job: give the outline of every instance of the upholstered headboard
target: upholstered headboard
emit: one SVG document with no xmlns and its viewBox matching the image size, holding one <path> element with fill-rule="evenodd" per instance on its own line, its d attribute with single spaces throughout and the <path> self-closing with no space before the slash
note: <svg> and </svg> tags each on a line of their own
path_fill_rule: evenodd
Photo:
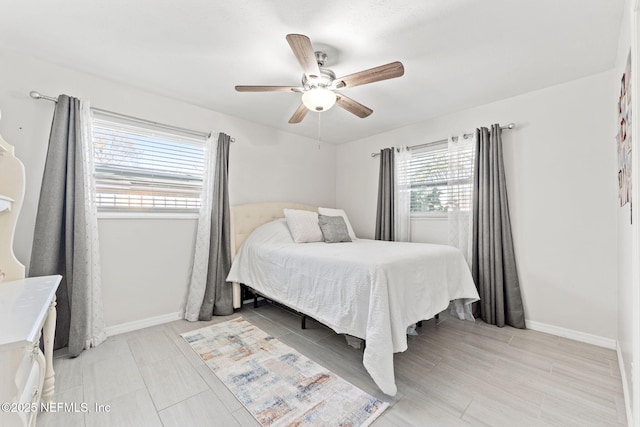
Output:
<svg viewBox="0 0 640 427">
<path fill-rule="evenodd" d="M 284 218 L 283 209 L 297 209 L 302 210 L 317 211 L 317 207 L 315 206 L 292 202 L 265 202 L 259 203 L 237 205 L 230 208 L 231 222 L 231 253 L 233 258 L 244 241 L 253 230 L 261 225 L 279 218 Z"/>
<path fill-rule="evenodd" d="M 300 203 L 288 202 L 265 202 L 249 204 L 238 205 L 230 207 L 231 245 L 231 256 L 234 258 L 239 248 L 252 231 L 261 225 L 277 219 L 284 217 L 283 209 L 297 209 L 302 210 L 317 211 L 317 207 Z M 240 285 L 237 283 L 233 283 L 233 304 L 234 308 L 238 308 L 242 305 Z"/>
</svg>

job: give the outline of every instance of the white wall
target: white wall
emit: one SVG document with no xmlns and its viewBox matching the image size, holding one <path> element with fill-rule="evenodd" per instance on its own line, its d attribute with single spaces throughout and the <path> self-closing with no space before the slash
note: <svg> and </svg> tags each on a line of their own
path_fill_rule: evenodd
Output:
<svg viewBox="0 0 640 427">
<path fill-rule="evenodd" d="M 638 326 L 634 320 L 634 310 L 638 311 L 638 305 L 634 297 L 633 274 L 633 244 L 632 237 L 637 231 L 637 224 L 631 224 L 631 208 L 630 203 L 620 208 L 618 203 L 617 216 L 617 249 L 618 261 L 617 265 L 618 281 L 618 308 L 617 317 L 619 362 L 623 371 L 628 410 L 632 407 L 634 392 L 632 376 L 632 364 L 634 356 L 634 341 L 637 340 Z M 612 88 L 615 103 L 619 95 L 620 87 L 619 80 L 624 72 L 631 46 L 633 19 L 632 2 L 627 1 L 621 26 L 614 77 L 617 77 Z M 632 132 L 633 151 L 638 150 L 636 132 L 637 126 L 634 119 L 634 128 Z M 640 93 L 633 88 L 639 80 L 635 77 L 636 71 L 635 68 L 632 72 L 632 88 L 634 98 Z M 612 121 L 617 124 L 618 116 L 615 108 L 612 112 Z M 638 419 L 637 413 L 628 418 Z M 634 181 L 632 187 L 639 185 Z"/>
<path fill-rule="evenodd" d="M 612 71 L 600 74 L 438 118 L 340 146 L 337 150 L 337 205 L 346 209 L 357 234 L 364 237 L 373 236 L 375 221 L 378 161 L 369 155 L 381 148 L 401 144 L 413 145 L 437 140 L 495 123 L 516 122 L 517 128 L 503 133 L 505 166 L 515 247 L 527 320 L 534 324 L 563 328 L 612 343 L 617 338 L 616 227 L 617 219 L 615 125 L 611 116 L 616 104 L 613 89 L 617 76 Z M 446 221 L 412 220 L 414 242 L 442 242 L 445 236 Z"/>
<path fill-rule="evenodd" d="M 91 101 L 94 106 L 163 123 L 199 130 L 223 131 L 235 137 L 237 142 L 230 147 L 230 203 L 235 204 L 259 201 L 288 200 L 320 205 L 333 205 L 335 201 L 335 147 L 309 139 L 282 132 L 199 107 L 16 54 L 0 50 L 0 108 L 2 112 L 0 132 L 7 141 L 16 147 L 16 154 L 25 164 L 27 179 L 25 200 L 16 232 L 15 253 L 22 263 L 29 264 L 35 218 L 54 105 L 50 102 L 33 100 L 27 94 L 34 89 L 51 96 L 64 93 Z M 192 219 L 99 219 L 101 245 L 105 317 L 108 327 L 180 311 L 184 301 L 191 260 L 196 222 Z"/>
<path fill-rule="evenodd" d="M 53 107 L 51 103 L 29 99 L 28 92 L 35 89 L 49 95 L 68 94 L 91 100 L 98 107 L 193 129 L 226 131 L 237 139 L 230 153 L 230 203 L 273 200 L 290 200 L 346 208 L 357 234 L 371 238 L 374 230 L 378 161 L 369 154 L 391 145 L 429 142 L 496 122 L 516 122 L 517 128 L 504 134 L 508 186 L 514 235 L 526 312 L 528 320 L 615 340 L 620 319 L 617 315 L 617 221 L 615 129 L 613 118 L 619 75 L 616 70 L 468 110 L 336 147 L 274 130 L 216 112 L 8 52 L 0 50 L 0 106 L 2 113 L 0 132 L 8 142 L 16 146 L 16 155 L 24 161 L 27 172 L 27 192 L 16 235 L 15 249 L 19 259 L 28 264 L 39 192 Z M 195 228 L 195 220 L 100 219 L 106 320 L 110 326 L 180 311 L 186 290 Z M 446 242 L 446 222 L 436 220 L 413 221 L 413 241 Z"/>
</svg>

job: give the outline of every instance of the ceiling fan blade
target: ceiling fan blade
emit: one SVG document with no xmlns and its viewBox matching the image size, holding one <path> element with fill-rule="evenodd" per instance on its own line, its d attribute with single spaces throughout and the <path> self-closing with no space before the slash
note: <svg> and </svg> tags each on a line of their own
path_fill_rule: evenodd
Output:
<svg viewBox="0 0 640 427">
<path fill-rule="evenodd" d="M 318 78 L 320 75 L 320 71 L 310 39 L 306 36 L 298 34 L 288 34 L 286 38 L 294 54 L 302 67 L 307 78 Z"/>
<path fill-rule="evenodd" d="M 361 118 L 365 118 L 372 114 L 373 110 L 357 102 L 352 99 L 347 97 L 342 94 L 338 94 L 336 104 L 340 107 L 352 113 Z"/>
<path fill-rule="evenodd" d="M 404 68 L 402 63 L 398 61 L 366 70 L 342 77 L 335 80 L 335 85 L 336 89 L 351 87 L 399 77 L 404 74 Z"/>
<path fill-rule="evenodd" d="M 301 104 L 290 119 L 288 123 L 293 124 L 299 123 L 304 119 L 308 111 L 307 107 L 303 104 Z"/>
<path fill-rule="evenodd" d="M 241 92 L 302 92 L 303 88 L 299 87 L 285 86 L 260 86 L 240 85 L 235 86 L 236 91 Z"/>
</svg>

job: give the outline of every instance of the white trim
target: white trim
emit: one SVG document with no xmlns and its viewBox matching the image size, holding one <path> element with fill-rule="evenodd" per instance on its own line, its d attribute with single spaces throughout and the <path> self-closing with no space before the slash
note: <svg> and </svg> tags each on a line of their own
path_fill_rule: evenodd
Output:
<svg viewBox="0 0 640 427">
<path fill-rule="evenodd" d="M 105 330 L 107 336 L 112 336 L 145 328 L 183 319 L 183 315 L 179 312 L 176 312 L 148 318 L 106 327 Z"/>
<path fill-rule="evenodd" d="M 410 215 L 410 219 L 413 220 L 438 220 L 447 221 L 448 217 L 447 213 L 442 214 L 440 213 L 427 213 L 423 212 L 421 213 L 415 212 L 417 213 L 411 213 Z"/>
<path fill-rule="evenodd" d="M 189 212 L 181 212 L 183 213 L 175 212 L 174 213 L 168 212 L 102 212 L 98 211 L 98 219 L 122 219 L 126 220 L 131 219 L 178 219 L 183 220 L 187 219 L 189 220 L 198 219 L 198 212 L 191 213 Z"/>
<path fill-rule="evenodd" d="M 573 330 L 551 325 L 546 324 L 526 319 L 525 322 L 528 329 L 546 333 L 590 344 L 609 349 L 615 350 L 617 345 L 616 340 Z"/>
<path fill-rule="evenodd" d="M 628 427 L 633 425 L 633 415 L 631 406 L 629 385 L 627 381 L 627 376 L 626 374 L 624 361 L 621 348 L 618 342 L 616 344 L 616 350 L 619 368 L 622 381 L 624 400 Z"/>
</svg>

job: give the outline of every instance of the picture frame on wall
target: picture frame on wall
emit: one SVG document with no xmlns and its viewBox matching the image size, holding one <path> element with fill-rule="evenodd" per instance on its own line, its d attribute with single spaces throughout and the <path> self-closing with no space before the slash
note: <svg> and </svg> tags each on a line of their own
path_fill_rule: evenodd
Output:
<svg viewBox="0 0 640 427">
<path fill-rule="evenodd" d="M 631 160 L 632 146 L 632 130 L 631 75 L 631 53 L 629 53 L 625 69 L 621 79 L 620 90 L 620 94 L 618 102 L 618 132 L 616 136 L 617 143 L 618 165 L 618 190 L 620 206 L 622 207 L 628 203 L 632 205 L 631 189 L 632 183 L 631 178 L 632 164 Z"/>
</svg>

